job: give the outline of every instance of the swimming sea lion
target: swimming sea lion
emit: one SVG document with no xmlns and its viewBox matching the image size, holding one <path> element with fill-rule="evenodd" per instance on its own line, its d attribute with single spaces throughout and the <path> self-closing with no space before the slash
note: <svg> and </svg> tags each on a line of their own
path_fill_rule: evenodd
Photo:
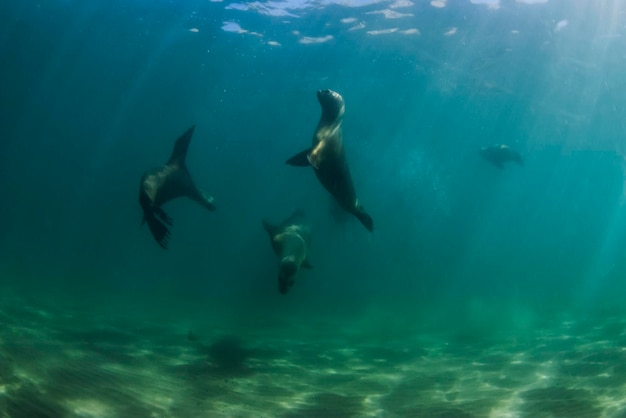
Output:
<svg viewBox="0 0 626 418">
<path fill-rule="evenodd" d="M 298 210 L 285 220 L 278 226 L 274 226 L 263 220 L 263 226 L 269 234 L 271 241 L 272 248 L 279 258 L 279 272 L 278 276 L 279 290 L 280 294 L 285 294 L 294 283 L 295 277 L 302 267 L 312 268 L 307 259 L 311 236 L 310 227 L 307 222 L 303 211 Z"/>
<path fill-rule="evenodd" d="M 493 164 L 500 169 L 504 169 L 504 163 L 511 161 L 515 161 L 522 166 L 524 165 L 523 160 L 520 154 L 516 151 L 512 150 L 509 146 L 502 144 L 498 145 L 493 145 L 486 147 L 481 148 L 480 153 L 485 159 Z"/>
<path fill-rule="evenodd" d="M 162 167 L 146 171 L 141 178 L 139 197 L 139 202 L 143 210 L 143 222 L 147 222 L 150 231 L 159 245 L 166 250 L 169 237 L 169 232 L 167 225 L 172 226 L 172 219 L 161 209 L 161 205 L 173 199 L 184 196 L 189 197 L 211 211 L 215 211 L 214 199 L 196 188 L 186 167 L 185 160 L 189 144 L 195 128 L 195 124 L 177 139 L 169 161 Z"/>
<path fill-rule="evenodd" d="M 312 139 L 312 147 L 305 150 L 288 159 L 286 163 L 295 166 L 312 166 L 318 179 L 327 190 L 337 201 L 344 210 L 356 216 L 369 231 L 373 231 L 373 220 L 360 204 L 357 198 L 344 150 L 342 138 L 342 122 L 345 109 L 345 104 L 341 95 L 331 90 L 318 90 L 317 97 L 322 109 L 322 114 Z"/>
</svg>

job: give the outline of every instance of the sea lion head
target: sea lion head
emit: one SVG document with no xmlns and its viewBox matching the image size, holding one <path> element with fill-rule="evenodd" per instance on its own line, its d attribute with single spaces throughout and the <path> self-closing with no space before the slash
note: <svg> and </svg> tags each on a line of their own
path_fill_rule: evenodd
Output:
<svg viewBox="0 0 626 418">
<path fill-rule="evenodd" d="M 295 260 L 291 257 L 286 257 L 281 260 L 279 271 L 279 292 L 282 294 L 286 294 L 288 290 L 292 287 L 295 281 L 295 276 L 299 270 L 298 265 Z"/>
<path fill-rule="evenodd" d="M 345 111 L 345 102 L 340 94 L 332 90 L 326 89 L 322 90 L 318 90 L 317 94 L 318 100 L 322 108 L 322 119 L 330 121 L 334 121 L 338 119 L 342 118 Z"/>
</svg>

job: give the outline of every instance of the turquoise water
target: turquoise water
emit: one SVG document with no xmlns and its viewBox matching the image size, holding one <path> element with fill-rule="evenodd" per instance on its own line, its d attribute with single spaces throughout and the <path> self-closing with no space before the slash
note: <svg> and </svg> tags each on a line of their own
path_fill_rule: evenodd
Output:
<svg viewBox="0 0 626 418">
<path fill-rule="evenodd" d="M 626 415 L 625 228 L 624 186 L 626 58 L 626 5 L 620 1 L 326 1 L 279 2 L 27 0 L 0 3 L 0 191 L 0 318 L 0 417 L 406 417 L 622 417 Z M 290 167 L 284 161 L 308 146 L 320 116 L 317 89 L 334 89 L 345 98 L 344 144 L 359 200 L 375 220 L 371 234 L 354 217 L 341 217 L 310 168 Z M 176 138 L 196 124 L 186 163 L 195 183 L 216 199 L 213 214 L 186 198 L 162 206 L 173 219 L 168 250 L 159 247 L 144 224 L 137 198 L 141 173 L 167 161 Z M 301 271 L 286 296 L 278 293 L 276 259 L 261 220 L 277 224 L 298 208 L 305 210 L 313 233 L 308 259 L 314 268 Z M 480 156 L 480 148 L 505 143 L 522 155 L 525 165 L 507 164 L 501 171 Z"/>
</svg>

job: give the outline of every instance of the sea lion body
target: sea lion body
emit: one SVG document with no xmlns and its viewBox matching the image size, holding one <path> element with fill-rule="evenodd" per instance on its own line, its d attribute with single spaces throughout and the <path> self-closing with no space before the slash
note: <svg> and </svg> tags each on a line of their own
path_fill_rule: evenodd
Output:
<svg viewBox="0 0 626 418">
<path fill-rule="evenodd" d="M 485 159 L 493 164 L 500 169 L 504 169 L 504 164 L 508 162 L 513 161 L 517 163 L 522 166 L 524 165 L 523 160 L 520 153 L 512 149 L 508 146 L 504 144 L 499 144 L 481 148 L 480 153 Z"/>
<path fill-rule="evenodd" d="M 373 220 L 360 204 L 358 200 L 345 154 L 343 143 L 342 124 L 345 111 L 345 104 L 341 95 L 331 90 L 318 90 L 317 97 L 322 109 L 322 114 L 313 136 L 312 147 L 299 153 L 287 160 L 287 164 L 298 166 L 312 166 L 319 181 L 336 200 L 343 209 L 357 217 L 360 221 L 369 231 L 373 231 Z"/>
<path fill-rule="evenodd" d="M 188 197 L 211 211 L 215 210 L 214 199 L 197 188 L 194 183 L 186 167 L 185 160 L 188 148 L 195 126 L 191 126 L 176 142 L 174 149 L 169 160 L 164 166 L 146 171 L 142 176 L 140 184 L 139 201 L 143 211 L 143 222 L 147 223 L 152 234 L 159 245 L 166 250 L 169 237 L 169 231 L 167 227 L 172 225 L 172 219 L 160 208 L 163 204 L 180 197 Z"/>
<path fill-rule="evenodd" d="M 311 237 L 311 229 L 302 211 L 296 211 L 278 226 L 274 226 L 263 220 L 263 225 L 270 237 L 272 248 L 279 259 L 279 271 L 278 275 L 279 289 L 280 293 L 285 294 L 294 284 L 296 275 L 303 267 L 307 268 L 311 267 L 307 259 Z"/>
</svg>

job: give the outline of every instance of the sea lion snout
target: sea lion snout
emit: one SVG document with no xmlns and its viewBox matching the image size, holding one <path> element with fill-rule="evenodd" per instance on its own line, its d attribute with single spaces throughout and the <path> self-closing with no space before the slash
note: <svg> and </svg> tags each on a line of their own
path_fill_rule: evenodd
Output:
<svg viewBox="0 0 626 418">
<path fill-rule="evenodd" d="M 322 97 L 323 96 L 328 95 L 332 93 L 332 90 L 328 89 L 321 89 L 317 91 L 317 93 L 318 99 Z"/>
<path fill-rule="evenodd" d="M 332 90 L 328 89 L 318 90 L 317 94 L 318 100 L 322 108 L 323 118 L 330 120 L 340 119 L 343 115 L 345 109 L 343 97 L 338 93 Z"/>
<path fill-rule="evenodd" d="M 343 97 L 338 93 L 332 90 L 328 89 L 320 89 L 322 90 L 318 90 L 317 94 L 318 100 L 324 104 L 325 103 L 343 103 Z"/>
</svg>

